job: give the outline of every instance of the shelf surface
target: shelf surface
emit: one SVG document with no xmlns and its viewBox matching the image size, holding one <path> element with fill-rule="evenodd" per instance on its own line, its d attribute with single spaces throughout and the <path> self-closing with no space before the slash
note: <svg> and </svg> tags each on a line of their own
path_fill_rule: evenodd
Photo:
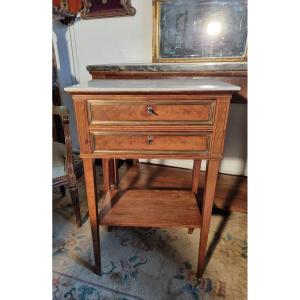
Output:
<svg viewBox="0 0 300 300">
<path fill-rule="evenodd" d="M 201 223 L 201 216 L 195 196 L 192 191 L 164 190 L 132 190 L 114 190 L 107 193 L 105 198 L 100 207 L 100 212 L 99 219 L 101 225 L 124 226 L 153 227 L 174 227 L 199 228 Z"/>
<path fill-rule="evenodd" d="M 120 189 L 125 189 L 129 188 L 134 189 L 168 189 L 191 190 L 192 176 L 191 170 L 187 169 L 172 167 L 142 163 L 138 163 L 138 164 L 127 169 L 123 164 L 119 170 L 120 181 L 119 186 Z M 227 211 L 235 211 L 245 213 L 247 213 L 247 177 L 222 174 L 219 174 L 216 188 L 216 192 L 214 202 L 215 208 Z M 200 194 L 199 198 L 201 201 L 204 188 L 205 176 L 205 172 L 201 172 L 200 177 L 199 190 Z"/>
</svg>

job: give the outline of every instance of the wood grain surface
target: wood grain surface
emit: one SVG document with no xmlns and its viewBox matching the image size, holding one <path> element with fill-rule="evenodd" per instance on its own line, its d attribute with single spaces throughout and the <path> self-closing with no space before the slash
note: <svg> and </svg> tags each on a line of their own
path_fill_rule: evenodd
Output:
<svg viewBox="0 0 300 300">
<path fill-rule="evenodd" d="M 193 190 L 196 190 L 196 181 L 198 180 L 198 189 L 201 196 L 203 194 L 205 181 L 205 171 L 200 171 L 199 178 L 192 177 L 192 171 L 188 169 L 142 163 L 136 165 L 127 167 L 123 166 L 119 169 L 119 175 L 120 179 L 119 186 L 120 189 L 125 189 L 129 188 L 134 189 L 167 189 L 192 190 L 192 183 L 194 186 Z M 243 176 L 238 176 L 223 174 L 219 174 L 217 182 L 214 203 L 215 208 L 224 211 L 235 211 L 245 213 L 247 213 L 247 177 Z M 198 166 L 195 166 L 194 172 L 197 172 Z"/>
<path fill-rule="evenodd" d="M 191 101 L 176 99 L 178 100 L 146 100 L 134 101 L 129 99 L 122 101 L 117 100 L 113 101 L 106 100 L 89 100 L 88 102 L 89 124 L 114 124 L 139 122 L 156 123 L 160 121 L 186 122 L 191 121 L 200 124 L 213 124 L 214 118 L 214 114 L 215 100 L 197 100 Z"/>
<path fill-rule="evenodd" d="M 206 132 L 192 133 L 194 134 L 182 133 L 154 132 L 147 132 L 143 133 L 131 132 L 124 133 L 124 132 L 115 133 L 103 132 L 92 132 L 93 147 L 92 148 L 94 152 L 100 151 L 127 150 L 149 150 L 170 151 L 185 150 L 190 151 L 209 152 L 211 134 Z"/>
<path fill-rule="evenodd" d="M 150 190 L 149 190 L 117 190 L 108 192 L 100 210 L 100 224 L 106 225 L 121 226 L 155 227 L 185 227 L 189 228 L 200 227 L 201 221 L 200 213 L 195 196 L 191 191 Z"/>
</svg>

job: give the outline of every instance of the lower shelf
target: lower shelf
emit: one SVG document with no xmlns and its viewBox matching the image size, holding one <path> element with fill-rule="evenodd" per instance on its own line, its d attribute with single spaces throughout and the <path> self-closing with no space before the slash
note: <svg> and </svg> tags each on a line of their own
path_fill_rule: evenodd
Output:
<svg viewBox="0 0 300 300">
<path fill-rule="evenodd" d="M 119 170 L 120 181 L 119 186 L 120 190 L 129 188 L 134 189 L 166 189 L 191 190 L 192 174 L 191 170 L 165 166 L 142 163 L 139 163 L 127 169 L 124 163 Z M 215 208 L 216 208 L 226 211 L 226 210 L 247 213 L 247 177 L 222 174 L 219 173 L 214 202 Z M 205 172 L 201 172 L 200 177 L 199 189 L 200 193 L 200 199 L 204 189 L 205 176 Z"/>
<path fill-rule="evenodd" d="M 106 196 L 100 207 L 100 212 L 99 219 L 101 225 L 122 226 L 153 227 L 174 227 L 199 228 L 201 223 L 201 216 L 197 202 L 194 193 L 190 191 L 164 190 L 132 190 L 119 190 L 109 191 Z"/>
</svg>

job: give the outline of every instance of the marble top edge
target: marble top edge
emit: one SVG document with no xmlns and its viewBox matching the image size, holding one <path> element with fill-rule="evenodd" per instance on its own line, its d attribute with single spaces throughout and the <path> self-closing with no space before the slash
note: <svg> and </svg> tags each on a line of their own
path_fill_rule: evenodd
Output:
<svg viewBox="0 0 300 300">
<path fill-rule="evenodd" d="M 216 79 L 206 78 L 195 78 L 183 79 L 177 78 L 175 79 L 140 79 L 136 80 L 130 79 L 110 79 L 92 80 L 67 87 L 64 90 L 71 93 L 82 92 L 154 92 L 164 92 L 197 91 L 209 92 L 214 91 L 239 91 L 240 87 Z"/>
<path fill-rule="evenodd" d="M 159 71 L 247 71 L 247 62 L 238 62 L 240 63 L 232 62 L 224 62 L 220 63 L 210 62 L 204 63 L 132 63 L 108 64 L 88 65 L 87 68 L 88 71 L 148 71 L 152 72 Z"/>
</svg>

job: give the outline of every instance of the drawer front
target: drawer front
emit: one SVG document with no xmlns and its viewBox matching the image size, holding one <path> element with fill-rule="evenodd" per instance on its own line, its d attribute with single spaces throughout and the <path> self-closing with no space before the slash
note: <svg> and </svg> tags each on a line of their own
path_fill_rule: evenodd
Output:
<svg viewBox="0 0 300 300">
<path fill-rule="evenodd" d="M 137 100 L 133 101 L 127 100 L 122 101 L 112 100 L 88 100 L 88 115 L 90 124 L 140 124 L 204 124 L 211 125 L 214 123 L 215 105 L 215 100 Z"/>
<path fill-rule="evenodd" d="M 188 132 L 179 133 L 175 132 L 174 133 L 166 132 L 130 132 L 132 133 L 124 132 L 91 132 L 92 148 L 95 153 L 114 153 L 112 152 L 120 153 L 124 152 L 137 153 L 147 153 L 151 154 L 166 153 L 195 153 L 208 154 L 210 149 L 211 139 L 211 132 Z"/>
</svg>

